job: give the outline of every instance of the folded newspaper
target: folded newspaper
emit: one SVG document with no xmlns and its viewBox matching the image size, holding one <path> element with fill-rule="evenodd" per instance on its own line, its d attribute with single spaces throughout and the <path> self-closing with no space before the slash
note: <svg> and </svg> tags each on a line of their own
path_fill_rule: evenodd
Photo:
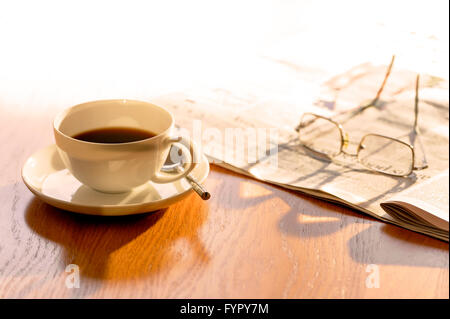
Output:
<svg viewBox="0 0 450 319">
<path fill-rule="evenodd" d="M 380 134 L 400 139 L 414 147 L 416 160 L 420 161 L 426 156 L 428 168 L 414 172 L 406 177 L 397 177 L 374 172 L 344 157 L 330 160 L 313 156 L 301 144 L 295 129 L 303 112 L 311 112 L 338 119 L 341 113 L 354 108 L 373 98 L 384 77 L 386 66 L 364 63 L 338 75 L 323 78 L 323 74 L 314 77 L 313 71 L 298 67 L 295 80 L 291 77 L 289 89 L 283 83 L 277 89 L 273 71 L 271 82 L 256 81 L 252 85 L 243 86 L 239 83 L 225 87 L 170 94 L 153 99 L 154 102 L 165 106 L 173 112 L 179 127 L 189 133 L 212 163 L 260 180 L 348 206 L 381 220 L 446 241 L 449 239 L 449 120 L 448 81 L 436 77 L 425 75 L 421 77 L 418 124 L 422 145 L 417 145 L 411 134 L 414 126 L 415 72 L 394 69 L 376 106 L 367 110 L 343 123 L 343 128 L 349 135 L 348 152 L 355 153 L 361 137 L 368 133 Z M 301 94 L 292 94 L 297 87 Z M 281 71 L 279 82 L 283 82 Z"/>
</svg>

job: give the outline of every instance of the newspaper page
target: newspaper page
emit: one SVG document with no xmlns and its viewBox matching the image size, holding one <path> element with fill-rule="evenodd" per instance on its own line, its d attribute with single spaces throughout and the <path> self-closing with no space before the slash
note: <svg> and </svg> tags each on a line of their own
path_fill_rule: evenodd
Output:
<svg viewBox="0 0 450 319">
<path fill-rule="evenodd" d="M 410 224 L 417 224 L 425 228 L 433 228 L 434 232 L 448 235 L 449 227 L 449 172 L 448 170 L 414 186 L 409 188 L 392 197 L 386 202 L 381 203 L 381 206 L 391 215 L 395 218 L 403 220 Z"/>
<path fill-rule="evenodd" d="M 420 79 L 418 124 L 420 140 L 413 133 L 416 72 L 393 68 L 377 104 L 354 117 L 348 118 L 348 112 L 373 99 L 384 78 L 387 65 L 359 64 L 340 74 L 332 76 L 304 67 L 270 61 L 262 68 L 270 74 L 269 80 L 263 74 L 252 82 L 242 83 L 238 81 L 231 85 L 188 92 L 169 94 L 151 100 L 156 103 L 163 105 L 173 112 L 177 124 L 185 134 L 189 134 L 213 163 L 260 180 L 349 206 L 377 218 L 403 227 L 448 241 L 448 233 L 436 232 L 432 229 L 410 224 L 389 215 L 380 205 L 402 191 L 419 184 L 448 169 L 449 139 L 448 135 L 449 125 L 448 80 L 422 74 Z M 415 171 L 407 177 L 390 176 L 369 170 L 357 162 L 353 157 L 342 154 L 331 160 L 318 157 L 307 150 L 300 142 L 295 128 L 304 112 L 311 112 L 329 117 L 342 124 L 343 130 L 348 134 L 349 142 L 346 153 L 355 154 L 362 137 L 370 132 L 400 139 L 414 147 L 416 167 L 426 160 L 429 168 Z M 295 78 L 293 79 L 291 67 L 295 68 Z M 291 68 L 289 75 L 285 72 L 287 68 Z"/>
</svg>

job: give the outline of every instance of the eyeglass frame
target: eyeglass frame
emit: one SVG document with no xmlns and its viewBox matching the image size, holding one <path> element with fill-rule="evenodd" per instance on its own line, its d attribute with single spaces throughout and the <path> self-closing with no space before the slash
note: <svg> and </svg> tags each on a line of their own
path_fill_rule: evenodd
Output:
<svg viewBox="0 0 450 319">
<path fill-rule="evenodd" d="M 405 177 L 410 175 L 415 170 L 422 169 L 426 167 L 418 168 L 414 166 L 415 160 L 415 154 L 414 147 L 410 144 L 395 138 L 379 134 L 373 133 L 369 133 L 364 135 L 361 139 L 358 145 L 357 150 L 355 154 L 349 153 L 345 151 L 349 143 L 348 134 L 344 130 L 341 124 L 330 118 L 320 115 L 313 113 L 307 112 L 302 115 L 302 119 L 305 116 L 312 116 L 320 118 L 328 121 L 335 125 L 339 129 L 340 137 L 340 144 L 339 153 L 332 155 L 320 152 L 312 148 L 307 145 L 302 141 L 299 135 L 299 139 L 303 146 L 314 153 L 319 154 L 328 158 L 328 159 L 332 159 L 337 157 L 342 154 L 356 158 L 358 163 L 371 170 L 379 172 L 387 175 L 401 177 Z M 359 158 L 359 153 L 362 148 L 363 150 L 363 141 L 369 136 L 375 136 L 391 140 L 402 144 L 408 147 L 411 151 L 412 157 L 411 162 L 411 166 L 408 173 L 400 175 L 386 172 L 381 170 L 375 169 L 364 164 Z M 300 125 L 296 126 L 296 131 L 300 134 Z M 304 122 L 302 120 L 301 119 L 300 123 Z"/>
<path fill-rule="evenodd" d="M 421 167 L 415 167 L 415 158 L 416 156 L 414 146 L 409 143 L 407 143 L 396 138 L 374 133 L 368 133 L 362 137 L 357 148 L 356 154 L 347 153 L 345 150 L 349 143 L 348 135 L 344 130 L 341 124 L 331 118 L 309 112 L 307 112 L 302 115 L 299 125 L 297 125 L 295 129 L 299 134 L 299 139 L 303 146 L 315 153 L 326 157 L 330 160 L 342 154 L 356 158 L 358 163 L 368 168 L 373 171 L 379 172 L 387 175 L 399 177 L 406 177 L 412 174 L 414 170 L 421 170 L 428 167 L 426 157 L 424 151 L 424 165 Z M 376 136 L 398 142 L 406 146 L 411 150 L 412 156 L 411 167 L 408 173 L 402 175 L 390 173 L 367 166 L 359 160 L 359 152 L 363 147 L 362 143 L 367 136 Z M 331 155 L 317 151 L 311 148 L 304 143 L 302 141 L 300 137 L 300 130 L 303 117 L 307 115 L 311 115 L 328 121 L 334 124 L 339 130 L 341 139 L 339 152 L 335 155 Z M 383 90 L 391 71 L 395 59 L 395 55 L 393 55 L 381 86 L 378 90 L 375 98 L 370 103 L 361 106 L 357 109 L 353 111 L 352 117 L 358 115 L 368 108 L 375 105 L 379 98 Z M 418 73 L 416 80 L 415 93 L 415 117 L 413 129 L 413 132 L 419 136 L 418 123 L 418 106 L 419 100 L 418 96 L 419 82 L 420 77 Z"/>
</svg>

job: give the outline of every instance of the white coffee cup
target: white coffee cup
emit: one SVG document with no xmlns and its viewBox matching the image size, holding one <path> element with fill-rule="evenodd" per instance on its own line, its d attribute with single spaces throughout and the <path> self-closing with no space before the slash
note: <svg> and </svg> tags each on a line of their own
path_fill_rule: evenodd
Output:
<svg viewBox="0 0 450 319">
<path fill-rule="evenodd" d="M 126 192 L 149 181 L 157 183 L 169 183 L 183 178 L 193 170 L 198 162 L 200 157 L 193 143 L 188 138 L 174 135 L 174 119 L 171 113 L 162 107 L 150 103 L 132 100 L 100 100 L 76 105 L 60 113 L 54 120 L 54 135 L 58 151 L 66 167 L 81 183 L 101 192 L 114 193 Z M 157 136 L 133 142 L 109 144 L 88 142 L 73 138 L 78 134 L 91 130 L 112 127 L 121 127 L 142 129 L 155 133 Z M 186 159 L 183 173 L 166 173 L 161 170 L 168 156 L 172 144 L 176 144 L 177 148 L 183 152 L 180 158 Z M 177 162 L 174 158 L 172 153 L 172 162 Z"/>
</svg>

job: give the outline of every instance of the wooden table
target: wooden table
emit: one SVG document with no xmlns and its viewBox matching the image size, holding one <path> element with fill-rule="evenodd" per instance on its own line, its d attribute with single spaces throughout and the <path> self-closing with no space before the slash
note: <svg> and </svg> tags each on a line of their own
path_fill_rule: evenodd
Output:
<svg viewBox="0 0 450 319">
<path fill-rule="evenodd" d="M 351 210 L 256 181 L 213 166 L 205 185 L 212 194 L 210 201 L 202 201 L 195 193 L 165 210 L 143 215 L 116 218 L 83 216 L 53 208 L 33 196 L 21 181 L 20 170 L 27 157 L 40 147 L 53 143 L 51 121 L 57 111 L 82 101 L 120 96 L 146 98 L 140 93 L 145 86 L 149 96 L 178 89 L 187 78 L 205 79 L 205 70 L 216 61 L 202 61 L 204 74 L 192 72 L 207 55 L 197 57 L 193 66 L 181 66 L 202 52 L 193 48 L 204 40 L 190 43 L 196 31 L 205 30 L 225 39 L 231 31 L 239 45 L 260 45 L 247 40 L 253 29 L 247 23 L 246 15 L 232 8 L 228 13 L 238 12 L 234 25 L 224 29 L 214 27 L 214 18 L 208 19 L 209 27 L 196 23 L 191 33 L 167 25 L 172 41 L 167 45 L 164 36 L 150 38 L 164 50 L 155 58 L 153 46 L 138 46 L 137 55 L 129 55 L 126 47 L 141 41 L 143 34 L 127 33 L 117 26 L 113 37 L 107 26 L 113 27 L 113 16 L 123 12 L 122 8 L 115 8 L 104 25 L 98 27 L 95 13 L 103 10 L 101 6 L 86 12 L 82 25 L 77 25 L 78 14 L 85 13 L 80 6 L 77 12 L 60 16 L 54 14 L 56 9 L 34 8 L 25 25 L 15 18 L 21 10 L 20 6 L 3 12 L 1 21 L 16 33 L 0 34 L 3 46 L 0 55 L 0 146 L 0 298 L 449 298 L 449 258 L 448 243 L 380 222 Z M 269 42 L 292 29 L 289 21 L 295 21 L 288 5 L 277 9 L 273 24 L 280 27 L 268 35 Z M 80 287 L 69 289 L 65 280 L 72 275 L 70 264 L 78 265 L 80 272 Z M 123 13 L 133 31 L 141 30 L 142 9 L 137 17 Z M 176 47 L 190 56 L 172 67 Z M 220 26 L 226 25 L 225 18 L 216 14 Z M 266 20 L 261 17 L 255 24 L 262 28 Z M 246 12 L 253 12 L 253 7 L 239 7 Z M 184 14 L 176 13 L 175 19 L 183 19 Z M 126 42 L 116 47 L 118 39 Z M 240 24 L 248 29 L 233 27 Z M 183 36 L 174 38 L 180 31 Z M 347 19 L 337 16 L 341 22 Z"/>
<path fill-rule="evenodd" d="M 168 209 L 148 214 L 116 218 L 77 215 L 51 207 L 32 195 L 20 179 L 20 167 L 29 153 L 43 142 L 51 142 L 48 132 L 39 135 L 40 127 L 48 127 L 48 121 L 37 119 L 28 122 L 1 116 L 2 142 L 0 201 L 1 238 L 0 245 L 0 298 L 394 298 L 449 298 L 448 244 L 422 235 L 374 220 L 351 210 L 252 180 L 213 166 L 205 185 L 212 194 L 210 201 L 203 201 L 194 193 Z M 78 265 L 80 272 L 80 288 L 67 289 L 66 280 L 71 273 L 65 270 L 70 263 Z M 375 271 L 379 271 L 379 288 L 368 288 L 365 281 Z M 15 128 L 23 124 L 22 132 Z"/>
</svg>

